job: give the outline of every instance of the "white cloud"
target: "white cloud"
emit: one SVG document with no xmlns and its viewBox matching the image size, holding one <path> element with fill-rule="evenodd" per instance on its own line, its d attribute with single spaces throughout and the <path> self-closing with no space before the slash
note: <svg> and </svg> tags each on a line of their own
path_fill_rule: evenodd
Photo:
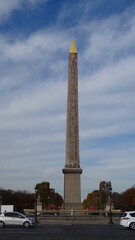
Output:
<svg viewBox="0 0 135 240">
<path fill-rule="evenodd" d="M 8 18 L 14 10 L 18 10 L 23 7 L 24 3 L 25 4 L 29 6 L 33 6 L 42 2 L 46 2 L 45 3 L 49 0 L 0 0 L 0 20 L 2 21 Z"/>
<path fill-rule="evenodd" d="M 29 3 L 34 5 L 38 4 L 42 2 L 46 3 L 48 0 L 22 0 L 27 3 L 25 4 L 29 4 Z"/>
<path fill-rule="evenodd" d="M 95 189 L 98 189 L 99 183 L 99 182 L 104 180 L 107 181 L 112 181 L 113 192 L 114 191 L 116 191 L 121 192 L 132 186 L 134 182 L 133 178 L 135 165 L 134 161 L 134 157 L 135 151 L 134 144 L 131 145 L 126 142 L 124 145 L 119 143 L 117 146 L 116 142 L 114 145 L 107 147 L 106 146 L 101 148 L 99 145 L 96 149 L 91 148 L 91 146 L 89 150 L 85 151 L 83 155 L 84 159 L 82 159 L 82 164 L 84 164 L 84 172 L 85 176 L 82 176 L 82 180 L 84 177 L 84 182 L 88 183 L 89 180 L 90 182 L 89 186 L 90 190 L 89 192 Z M 91 167 L 87 169 L 87 165 L 91 162 Z M 85 162 L 87 158 L 87 163 L 85 163 Z"/>
<path fill-rule="evenodd" d="M 15 0 L 10 1 L 12 0 L 0 0 L 0 19 L 2 19 L 8 16 L 9 16 L 10 13 L 14 10 L 19 8 L 20 4 L 19 2 L 21 1 Z"/>
<path fill-rule="evenodd" d="M 100 67 L 106 64 L 106 65 L 111 64 L 114 62 L 116 63 L 119 59 L 127 58 L 129 54 L 134 56 L 134 49 L 135 27 L 135 18 L 133 12 L 134 6 L 133 9 L 127 9 L 122 13 L 117 15 L 109 16 L 108 18 L 100 20 L 96 20 L 88 22 L 87 24 L 85 23 L 80 24 L 77 29 L 81 32 L 86 36 L 83 41 L 83 46 L 84 46 L 82 54 L 83 58 L 86 62 L 90 64 L 90 68 L 84 71 L 88 71 L 87 72 L 96 68 L 97 66 Z"/>
<path fill-rule="evenodd" d="M 10 35 L 0 36 L 0 51 L 1 55 L 0 64 L 1 69 L 0 76 L 0 137 L 1 181 L 1 185 L 13 188 L 26 188 L 31 190 L 38 181 L 47 180 L 51 182 L 51 186 L 56 188 L 61 193 L 63 193 L 63 176 L 61 171 L 65 164 L 66 114 L 67 84 L 68 52 L 70 45 L 73 31 L 78 42 L 77 46 L 79 62 L 79 103 L 80 125 L 80 154 L 81 165 L 83 169 L 82 181 L 83 197 L 91 189 L 98 188 L 98 185 L 101 180 L 111 180 L 113 185 L 114 190 L 120 191 L 129 186 L 133 185 L 132 175 L 134 167 L 134 157 L 135 153 L 134 144 L 135 125 L 134 121 L 135 117 L 134 107 L 135 103 L 135 74 L 134 70 L 135 60 L 134 38 L 135 34 L 135 21 L 134 16 L 130 15 L 129 10 L 123 14 L 95 22 L 85 22 L 78 26 L 67 31 L 60 27 L 40 30 L 27 36 L 10 38 Z M 28 180 L 25 187 L 20 169 L 23 171 L 24 175 Z M 12 7 L 19 8 L 18 1 L 14 1 Z M 82 34 L 86 44 L 81 44 Z M 35 4 L 39 1 L 28 1 Z M 122 173 L 126 176 L 126 180 L 123 179 Z M 128 176 L 126 169 L 131 172 Z M 4 12 L 10 13 L 11 9 Z M 126 24 L 121 24 L 123 19 Z M 19 180 L 16 184 L 16 176 Z"/>
<path fill-rule="evenodd" d="M 60 31 L 58 35 L 57 32 L 52 32 L 52 30 L 50 31 L 40 31 L 30 35 L 27 39 L 18 39 L 13 42 L 9 42 L 9 40 L 5 38 L 0 38 L 1 53 L 3 56 L 4 60 L 19 61 L 36 61 L 36 62 L 42 59 L 42 60 L 45 59 L 50 60 L 48 59 L 52 57 L 52 53 L 53 55 L 57 52 L 58 52 L 67 47 L 67 35 Z M 43 53 L 44 55 L 45 53 L 44 58 L 43 57 Z M 65 39 L 64 41 L 61 39 Z M 55 38 L 55 43 L 54 41 Z"/>
</svg>

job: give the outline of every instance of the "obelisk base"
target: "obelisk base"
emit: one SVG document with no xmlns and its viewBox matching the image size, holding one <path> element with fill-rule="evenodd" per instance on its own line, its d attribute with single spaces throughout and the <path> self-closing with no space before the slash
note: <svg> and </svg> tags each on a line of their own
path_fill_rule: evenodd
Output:
<svg viewBox="0 0 135 240">
<path fill-rule="evenodd" d="M 76 210 L 80 210 L 82 209 L 81 198 L 80 181 L 80 174 L 82 173 L 82 169 L 80 168 L 65 168 L 63 169 L 64 177 L 64 203 L 63 208 L 69 210 L 70 209 Z"/>
<path fill-rule="evenodd" d="M 68 210 L 75 210 L 73 211 L 77 210 L 78 211 L 83 209 L 82 204 L 80 203 L 64 203 L 63 208 L 63 209 Z"/>
</svg>

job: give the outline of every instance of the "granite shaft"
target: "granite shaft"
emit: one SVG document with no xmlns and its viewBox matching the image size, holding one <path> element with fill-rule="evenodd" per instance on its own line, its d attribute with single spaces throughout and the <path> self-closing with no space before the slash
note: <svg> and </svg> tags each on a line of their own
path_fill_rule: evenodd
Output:
<svg viewBox="0 0 135 240">
<path fill-rule="evenodd" d="M 67 107 L 67 121 L 66 140 L 66 166 L 64 167 L 78 167 L 80 166 L 79 161 L 79 128 L 78 109 L 78 70 L 77 57 L 77 53 L 69 53 L 69 57 L 68 74 L 68 88 Z"/>
<path fill-rule="evenodd" d="M 68 72 L 68 85 L 67 106 L 67 119 L 66 140 L 66 159 L 65 168 L 63 169 L 64 177 L 64 209 L 82 209 L 81 200 L 80 174 L 82 173 L 82 169 L 80 168 L 79 151 L 79 128 L 78 107 L 78 67 L 77 50 L 75 45 L 74 38 L 73 40 L 70 49 L 69 55 Z"/>
</svg>

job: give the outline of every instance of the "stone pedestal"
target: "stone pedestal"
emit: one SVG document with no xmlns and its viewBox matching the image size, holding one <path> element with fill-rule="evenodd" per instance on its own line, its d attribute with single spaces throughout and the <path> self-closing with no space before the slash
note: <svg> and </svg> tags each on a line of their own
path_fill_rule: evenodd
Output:
<svg viewBox="0 0 135 240">
<path fill-rule="evenodd" d="M 41 212 L 42 210 L 42 204 L 40 200 L 40 196 L 38 196 L 37 201 L 37 212 Z"/>
<path fill-rule="evenodd" d="M 80 174 L 82 173 L 82 169 L 80 168 L 65 168 L 63 169 L 64 177 L 64 208 L 66 209 L 70 209 L 77 210 L 82 209 L 81 198 L 80 180 Z"/>
</svg>

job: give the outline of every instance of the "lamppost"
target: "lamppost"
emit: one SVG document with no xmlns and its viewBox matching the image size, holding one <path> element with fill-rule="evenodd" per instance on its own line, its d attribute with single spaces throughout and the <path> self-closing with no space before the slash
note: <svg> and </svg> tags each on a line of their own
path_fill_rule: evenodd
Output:
<svg viewBox="0 0 135 240">
<path fill-rule="evenodd" d="M 99 194 L 97 194 L 97 209 L 100 210 L 99 201 Z"/>
<path fill-rule="evenodd" d="M 109 199 L 110 197 L 109 201 L 110 199 L 109 204 L 110 204 L 109 211 L 109 224 L 113 224 L 112 217 L 112 188 L 110 185 L 109 192 Z"/>
<path fill-rule="evenodd" d="M 0 196 L 0 213 L 1 215 L 1 210 L 2 200 L 2 196 Z"/>
<path fill-rule="evenodd" d="M 48 196 L 48 209 L 50 209 L 50 196 Z"/>
<path fill-rule="evenodd" d="M 35 223 L 37 223 L 37 203 L 38 193 L 38 189 L 39 188 L 35 187 Z"/>
</svg>

